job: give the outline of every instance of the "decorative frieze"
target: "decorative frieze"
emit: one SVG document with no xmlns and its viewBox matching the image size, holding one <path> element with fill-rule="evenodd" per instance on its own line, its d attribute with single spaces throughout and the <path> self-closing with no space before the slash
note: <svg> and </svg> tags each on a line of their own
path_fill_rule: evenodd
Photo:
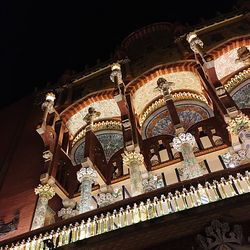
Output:
<svg viewBox="0 0 250 250">
<path fill-rule="evenodd" d="M 229 92 L 230 92 L 240 84 L 250 78 L 250 68 L 246 69 L 241 72 L 240 72 L 228 81 L 227 82 L 224 86 L 225 86 L 225 89 Z"/>
</svg>

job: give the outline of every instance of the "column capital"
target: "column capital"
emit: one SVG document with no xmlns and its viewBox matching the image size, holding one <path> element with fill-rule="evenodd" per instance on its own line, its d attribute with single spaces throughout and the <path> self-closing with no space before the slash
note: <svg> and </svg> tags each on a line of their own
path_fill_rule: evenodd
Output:
<svg viewBox="0 0 250 250">
<path fill-rule="evenodd" d="M 246 129 L 250 127 L 250 119 L 245 114 L 241 113 L 234 118 L 230 120 L 229 119 L 227 130 L 231 133 L 237 135 L 238 135 L 241 130 Z"/>
<path fill-rule="evenodd" d="M 92 169 L 94 168 L 88 167 L 82 167 L 77 173 L 77 178 L 80 183 L 82 183 L 84 179 L 90 179 L 93 183 L 94 181 L 94 179 L 97 178 L 97 174 L 96 170 Z"/>
<path fill-rule="evenodd" d="M 139 164 L 143 164 L 144 162 L 144 158 L 142 154 L 134 151 L 125 151 L 123 157 L 123 162 L 124 166 L 130 167 L 128 166 L 133 162 L 137 162 Z"/>
<path fill-rule="evenodd" d="M 180 152 L 183 144 L 187 143 L 191 145 L 192 146 L 196 145 L 195 144 L 195 139 L 193 135 L 189 133 L 179 133 L 181 134 L 177 134 L 179 135 L 173 139 L 173 145 L 174 149 L 175 149 Z"/>
<path fill-rule="evenodd" d="M 53 187 L 48 184 L 42 185 L 43 184 L 39 184 L 37 188 L 35 188 L 35 191 L 34 189 L 36 195 L 39 195 L 39 197 L 50 199 L 55 195 L 55 191 Z"/>
</svg>

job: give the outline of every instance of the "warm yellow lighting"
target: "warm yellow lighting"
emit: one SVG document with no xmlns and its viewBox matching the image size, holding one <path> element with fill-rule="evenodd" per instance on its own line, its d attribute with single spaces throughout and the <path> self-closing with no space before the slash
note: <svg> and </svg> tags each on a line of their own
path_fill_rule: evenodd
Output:
<svg viewBox="0 0 250 250">
<path fill-rule="evenodd" d="M 46 101 L 49 101 L 54 102 L 55 98 L 56 100 L 54 93 L 50 92 L 46 94 Z"/>
<path fill-rule="evenodd" d="M 189 43 L 195 38 L 197 38 L 197 34 L 193 32 L 190 32 L 187 36 L 186 38 Z"/>
<path fill-rule="evenodd" d="M 117 70 L 121 70 L 121 67 L 119 63 L 114 63 L 111 67 L 111 69 L 112 71 Z"/>
</svg>

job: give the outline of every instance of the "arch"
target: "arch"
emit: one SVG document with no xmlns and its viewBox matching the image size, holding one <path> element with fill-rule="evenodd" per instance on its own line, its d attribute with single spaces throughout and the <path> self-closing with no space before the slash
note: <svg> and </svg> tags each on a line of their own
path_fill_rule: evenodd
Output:
<svg viewBox="0 0 250 250">
<path fill-rule="evenodd" d="M 131 98 L 132 102 L 135 112 L 135 114 L 140 115 L 145 108 L 151 102 L 161 96 L 161 92 L 156 89 L 157 85 L 157 80 L 159 77 L 163 77 L 170 81 L 175 83 L 173 90 L 176 91 L 184 89 L 187 90 L 194 90 L 200 94 L 204 93 L 203 92 L 202 85 L 201 83 L 195 67 L 196 63 L 192 60 L 188 61 L 181 61 L 177 63 L 173 64 L 169 64 L 159 65 L 150 70 L 146 72 L 126 86 L 126 90 L 131 93 Z"/>
<path fill-rule="evenodd" d="M 113 91 L 109 90 L 110 91 L 103 91 L 89 95 L 73 104 L 61 113 L 61 117 L 69 131 L 72 136 L 74 136 L 85 124 L 83 118 L 87 113 L 90 106 L 94 107 L 98 111 L 102 114 L 98 118 L 98 120 L 105 120 L 117 117 L 120 117 L 120 111 L 116 102 L 113 96 Z"/>
<path fill-rule="evenodd" d="M 186 130 L 196 123 L 207 119 L 214 115 L 211 109 L 206 103 L 195 100 L 186 100 L 180 101 L 175 103 L 176 108 L 180 118 L 181 123 Z M 174 135 L 174 128 L 166 106 L 165 104 L 164 106 L 154 111 L 144 122 L 142 126 L 142 137 L 143 139 L 152 137 L 164 134 L 167 135 Z"/>
<path fill-rule="evenodd" d="M 95 134 L 97 138 L 100 142 L 102 146 L 105 156 L 107 162 L 110 162 L 109 161 L 114 154 L 122 148 L 123 148 L 123 136 L 122 131 L 114 130 L 103 130 L 95 132 Z M 73 165 L 77 165 L 83 162 L 84 157 L 85 137 L 76 142 L 71 151 L 70 155 Z"/>
<path fill-rule="evenodd" d="M 85 96 L 72 104 L 60 113 L 60 115 L 63 121 L 66 123 L 68 119 L 85 107 L 95 102 L 103 100 L 112 99 L 113 97 L 113 89 L 110 89 L 103 91 L 98 91 Z"/>
</svg>

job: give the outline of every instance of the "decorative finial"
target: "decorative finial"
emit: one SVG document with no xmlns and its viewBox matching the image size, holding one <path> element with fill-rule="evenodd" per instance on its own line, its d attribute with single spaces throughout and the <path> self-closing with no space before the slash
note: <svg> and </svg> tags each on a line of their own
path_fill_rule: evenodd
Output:
<svg viewBox="0 0 250 250">
<path fill-rule="evenodd" d="M 46 95 L 46 101 L 49 101 L 54 102 L 54 101 L 56 98 L 54 93 L 52 92 L 48 92 Z"/>
<path fill-rule="evenodd" d="M 122 76 L 121 67 L 119 63 L 114 63 L 111 67 L 112 73 L 111 71 L 110 77 L 111 81 L 117 84 L 119 84 L 123 83 Z"/>
<path fill-rule="evenodd" d="M 204 53 L 203 53 L 202 49 L 204 45 L 201 39 L 200 40 L 196 33 L 192 32 L 190 32 L 187 36 L 186 38 L 190 45 L 190 47 L 194 53 L 197 53 L 201 55 L 202 57 Z"/>
</svg>

